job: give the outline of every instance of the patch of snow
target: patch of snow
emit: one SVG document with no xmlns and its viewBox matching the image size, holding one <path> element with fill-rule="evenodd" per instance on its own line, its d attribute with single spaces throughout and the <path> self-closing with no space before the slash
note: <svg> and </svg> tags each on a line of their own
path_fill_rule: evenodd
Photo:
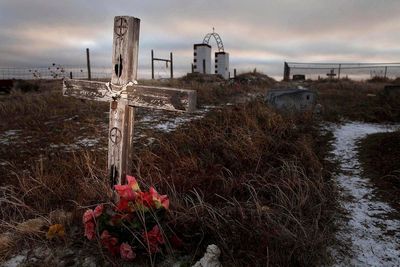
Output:
<svg viewBox="0 0 400 267">
<path fill-rule="evenodd" d="M 207 106 L 200 109 L 193 113 L 184 113 L 177 116 L 169 117 L 165 117 L 160 120 L 160 116 L 159 112 L 150 113 L 142 116 L 138 123 L 144 123 L 149 124 L 148 128 L 157 130 L 165 132 L 169 132 L 174 130 L 181 125 L 191 121 L 203 118 L 205 114 L 216 106 Z"/>
<path fill-rule="evenodd" d="M 334 248 L 332 252 L 336 262 L 333 266 L 400 266 L 400 221 L 389 217 L 390 213 L 396 212 L 388 204 L 377 199 L 374 193 L 374 188 L 368 179 L 361 176 L 360 163 L 357 157 L 357 141 L 365 137 L 370 134 L 394 131 L 400 127 L 375 124 L 370 124 L 358 122 L 349 122 L 334 129 L 334 135 L 336 139 L 333 145 L 333 153 L 340 164 L 341 170 L 336 177 L 338 185 L 342 190 L 344 197 L 341 204 L 348 213 L 348 219 L 337 233 L 337 238 L 344 243 L 350 243 L 351 252 L 345 255 Z"/>
<path fill-rule="evenodd" d="M 4 132 L 0 135 L 0 145 L 8 145 L 16 140 L 20 137 L 22 131 L 20 130 L 8 130 Z"/>
<path fill-rule="evenodd" d="M 5 267 L 15 267 L 19 266 L 25 261 L 27 257 L 26 254 L 28 252 L 24 251 L 23 254 L 17 255 L 11 258 L 7 261 L 1 264 L 3 265 L 0 266 Z"/>
<path fill-rule="evenodd" d="M 76 145 L 88 147 L 92 147 L 98 144 L 99 143 L 99 139 L 95 138 L 82 138 L 84 139 L 77 140 L 75 143 Z"/>
</svg>

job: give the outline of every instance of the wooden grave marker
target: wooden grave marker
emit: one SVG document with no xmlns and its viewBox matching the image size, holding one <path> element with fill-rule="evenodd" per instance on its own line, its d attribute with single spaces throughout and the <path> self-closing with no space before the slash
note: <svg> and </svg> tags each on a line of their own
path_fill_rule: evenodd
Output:
<svg viewBox="0 0 400 267">
<path fill-rule="evenodd" d="M 332 69 L 331 68 L 330 73 L 325 74 L 331 79 L 332 79 L 337 75 L 334 73 L 334 69 Z"/>
<path fill-rule="evenodd" d="M 109 138 L 108 151 L 108 169 L 111 181 L 111 186 L 125 183 L 126 174 L 129 174 L 132 157 L 135 107 L 139 107 L 184 112 L 193 112 L 196 107 L 196 100 L 197 96 L 196 91 L 172 88 L 151 86 L 146 86 L 138 85 L 136 81 L 137 75 L 139 39 L 140 19 L 128 16 L 115 16 L 114 21 L 112 65 L 113 70 L 111 81 L 106 83 L 95 81 L 64 79 L 63 84 L 63 95 L 73 97 L 90 100 L 110 102 Z"/>
</svg>

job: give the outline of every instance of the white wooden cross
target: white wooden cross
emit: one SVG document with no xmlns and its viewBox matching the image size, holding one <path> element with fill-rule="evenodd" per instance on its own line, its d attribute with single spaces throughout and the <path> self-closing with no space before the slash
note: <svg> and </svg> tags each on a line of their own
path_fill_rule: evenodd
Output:
<svg viewBox="0 0 400 267">
<path fill-rule="evenodd" d="M 148 86 L 137 85 L 136 78 L 137 74 L 140 19 L 127 16 L 116 16 L 114 20 L 112 65 L 113 69 L 111 81 L 106 83 L 95 81 L 64 79 L 63 84 L 63 95 L 92 100 L 110 102 L 109 140 L 108 151 L 108 168 L 112 185 L 125 183 L 125 176 L 129 173 L 132 160 L 133 138 L 135 107 L 191 112 L 195 110 L 196 106 L 196 91 L 162 87 Z"/>
</svg>

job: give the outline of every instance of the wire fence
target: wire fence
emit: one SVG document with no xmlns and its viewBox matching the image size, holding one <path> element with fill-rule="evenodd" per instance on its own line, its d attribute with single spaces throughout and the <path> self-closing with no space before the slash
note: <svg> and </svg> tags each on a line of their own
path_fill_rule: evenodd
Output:
<svg viewBox="0 0 400 267">
<path fill-rule="evenodd" d="M 8 68 L 0 67 L 0 79 L 4 80 L 13 79 L 31 80 L 32 79 L 60 79 L 64 78 L 87 79 L 88 77 L 88 71 L 86 66 L 65 66 L 54 64 L 48 67 L 36 67 L 12 68 Z M 110 67 L 98 66 L 100 67 L 91 67 L 91 79 L 103 79 L 111 77 L 112 71 Z"/>
<path fill-rule="evenodd" d="M 294 76 L 292 75 L 305 75 L 306 80 L 307 79 L 335 78 L 339 79 L 343 78 L 358 79 L 370 79 L 376 77 L 394 79 L 400 77 L 400 63 L 313 63 L 291 62 L 285 62 L 284 69 L 284 79 L 288 80 Z"/>
</svg>

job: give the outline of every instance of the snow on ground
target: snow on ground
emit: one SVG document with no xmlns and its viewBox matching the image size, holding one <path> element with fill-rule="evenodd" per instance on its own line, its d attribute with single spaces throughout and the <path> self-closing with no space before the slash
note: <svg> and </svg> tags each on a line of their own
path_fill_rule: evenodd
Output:
<svg viewBox="0 0 400 267">
<path fill-rule="evenodd" d="M 348 212 L 348 221 L 344 222 L 337 235 L 338 240 L 349 244 L 349 251 L 342 253 L 339 248 L 334 248 L 332 252 L 336 262 L 333 266 L 400 266 L 400 221 L 390 218 L 390 213 L 395 212 L 388 204 L 378 200 L 374 193 L 374 188 L 368 179 L 361 176 L 360 164 L 357 155 L 357 141 L 366 136 L 375 133 L 393 131 L 399 127 L 385 125 L 361 123 L 362 122 L 349 122 L 334 129 L 334 135 L 336 139 L 333 145 L 333 152 L 340 165 L 341 170 L 336 177 L 339 188 L 342 189 L 343 198 L 342 203 L 343 208 Z"/>
<path fill-rule="evenodd" d="M 204 117 L 206 113 L 215 108 L 215 106 L 205 106 L 192 113 L 182 113 L 177 116 L 165 117 L 164 118 L 159 114 L 162 112 L 148 112 L 137 122 L 144 124 L 148 126 L 148 128 L 154 129 L 165 132 L 169 132 L 175 130 L 179 126 L 184 124 L 190 121 L 200 119 Z"/>
</svg>

